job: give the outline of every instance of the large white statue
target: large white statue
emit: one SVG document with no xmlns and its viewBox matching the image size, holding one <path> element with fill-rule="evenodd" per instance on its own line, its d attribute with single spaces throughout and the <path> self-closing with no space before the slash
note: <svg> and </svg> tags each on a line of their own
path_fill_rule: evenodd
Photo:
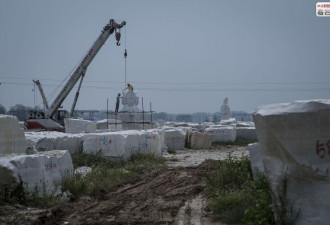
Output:
<svg viewBox="0 0 330 225">
<path fill-rule="evenodd" d="M 139 98 L 133 90 L 128 90 L 127 93 L 123 92 L 121 113 L 122 127 L 123 130 L 140 129 L 141 125 L 139 123 L 141 119 L 141 111 L 138 107 L 139 102 Z"/>
<path fill-rule="evenodd" d="M 131 91 L 127 91 L 127 92 L 123 94 L 122 101 L 122 106 L 123 104 L 122 111 L 127 112 L 137 112 L 139 111 L 138 106 L 139 102 L 139 98 L 137 97 L 135 92 Z"/>
<path fill-rule="evenodd" d="M 223 102 L 223 105 L 221 107 L 221 120 L 228 120 L 230 117 L 230 107 L 228 105 L 228 97 L 226 97 Z"/>
</svg>

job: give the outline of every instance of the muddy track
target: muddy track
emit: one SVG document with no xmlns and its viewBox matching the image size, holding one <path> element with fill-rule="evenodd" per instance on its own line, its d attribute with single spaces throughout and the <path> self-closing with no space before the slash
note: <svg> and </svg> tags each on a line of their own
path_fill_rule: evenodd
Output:
<svg viewBox="0 0 330 225">
<path fill-rule="evenodd" d="M 146 171 L 142 174 L 139 180 L 121 185 L 115 191 L 100 193 L 97 198 L 81 198 L 63 205 L 52 210 L 51 213 L 47 212 L 37 218 L 32 224 L 177 224 L 176 218 L 180 208 L 184 207 L 187 202 L 191 201 L 197 196 L 202 193 L 204 189 L 206 176 L 213 166 L 209 163 L 204 163 L 197 167 L 183 168 L 161 169 Z"/>
</svg>

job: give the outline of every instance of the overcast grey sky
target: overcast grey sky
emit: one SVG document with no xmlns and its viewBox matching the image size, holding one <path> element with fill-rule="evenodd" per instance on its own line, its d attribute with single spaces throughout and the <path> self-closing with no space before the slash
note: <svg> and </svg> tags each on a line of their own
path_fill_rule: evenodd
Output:
<svg viewBox="0 0 330 225">
<path fill-rule="evenodd" d="M 127 81 L 132 83 L 139 96 L 144 98 L 145 106 L 151 102 L 156 112 L 182 113 L 205 112 L 218 112 L 224 98 L 228 96 L 230 109 L 251 112 L 260 105 L 306 99 L 329 98 L 330 90 L 330 18 L 316 17 L 315 8 L 317 1 L 285 0 L 236 0 L 138 0 L 103 1 L 81 0 L 0 0 L 0 101 L 7 109 L 16 104 L 35 105 L 32 79 L 39 79 L 43 86 L 46 95 L 50 104 L 57 94 L 51 96 L 52 92 L 70 73 L 77 65 L 99 35 L 102 29 L 111 18 L 127 22 L 126 30 L 122 29 L 122 45 L 117 48 L 114 36 L 110 37 L 88 68 L 76 109 L 106 109 L 106 99 L 109 98 L 110 109 L 115 107 L 115 95 L 124 88 L 125 64 L 123 55 L 125 47 L 125 34 L 128 53 L 127 66 Z M 75 90 L 64 102 L 65 109 L 70 109 Z M 36 89 L 36 105 L 42 106 L 42 99 Z"/>
</svg>

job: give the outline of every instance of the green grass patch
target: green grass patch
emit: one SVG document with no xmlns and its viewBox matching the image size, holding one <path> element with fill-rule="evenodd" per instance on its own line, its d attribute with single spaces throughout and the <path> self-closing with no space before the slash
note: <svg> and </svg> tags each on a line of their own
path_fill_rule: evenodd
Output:
<svg viewBox="0 0 330 225">
<path fill-rule="evenodd" d="M 46 209 L 46 208 L 50 208 L 56 206 L 60 204 L 64 201 L 62 198 L 56 196 L 50 195 L 44 195 L 42 196 L 38 193 L 33 193 L 32 196 L 29 196 L 27 197 L 25 202 L 23 202 L 24 205 L 28 205 L 34 207 Z"/>
<path fill-rule="evenodd" d="M 58 205 L 62 202 L 62 199 L 58 197 L 51 195 L 42 195 L 40 191 L 36 187 L 35 190 L 31 193 L 26 193 L 24 185 L 22 181 L 20 181 L 20 183 L 14 188 L 5 188 L 0 191 L 1 195 L 0 196 L 0 207 L 1 205 L 10 204 L 16 204 L 27 205 L 31 207 L 45 208 L 49 208 Z"/>
<path fill-rule="evenodd" d="M 135 154 L 137 155 L 133 155 L 128 161 L 124 162 L 123 167 L 124 169 L 137 172 L 141 170 L 147 169 L 164 168 L 166 167 L 166 159 L 162 157 L 158 157 L 152 154 Z"/>
<path fill-rule="evenodd" d="M 215 198 L 210 202 L 209 207 L 212 210 L 214 219 L 222 221 L 228 224 L 235 224 L 240 223 L 248 206 L 248 202 L 252 201 L 251 197 L 242 191 L 235 191 L 231 192 L 228 192 L 224 194 L 220 195 Z"/>
<path fill-rule="evenodd" d="M 171 154 L 176 154 L 176 150 L 174 149 L 169 148 L 168 147 L 167 152 Z"/>
<path fill-rule="evenodd" d="M 176 158 L 169 158 L 168 161 L 173 162 L 179 162 L 180 160 Z"/>
<path fill-rule="evenodd" d="M 212 143 L 213 146 L 220 145 L 228 145 L 243 146 L 247 146 L 249 144 L 254 143 L 257 141 L 255 140 L 245 139 L 241 138 L 237 138 L 234 143 L 230 142 L 216 142 Z"/>
<path fill-rule="evenodd" d="M 62 183 L 62 191 L 68 191 L 75 196 L 89 195 L 92 196 L 104 190 L 110 190 L 112 189 L 121 183 L 133 180 L 139 178 L 139 172 L 146 169 L 166 167 L 166 159 L 161 157 L 157 157 L 151 154 L 138 154 L 133 156 L 127 160 L 121 160 L 114 162 L 99 155 L 91 155 L 79 153 L 71 155 L 75 169 L 79 167 L 86 166 L 91 167 L 92 171 L 85 176 L 77 174 L 70 178 L 64 179 Z M 29 194 L 25 192 L 23 181 L 16 188 L 3 188 L 0 192 L 0 205 L 11 204 L 18 204 L 41 208 L 49 208 L 60 204 L 64 201 L 59 197 L 41 195 L 39 190 L 35 190 L 34 192 Z"/>
<path fill-rule="evenodd" d="M 138 172 L 145 169 L 157 168 L 166 166 L 166 159 L 149 154 L 138 154 L 134 155 L 127 161 L 122 160 L 114 162 L 108 159 L 103 158 L 98 155 L 89 155 L 80 153 L 78 154 L 72 154 L 73 163 L 75 168 L 83 166 L 87 166 L 92 168 L 93 171 L 84 176 L 77 174 L 72 178 L 66 179 L 63 183 L 63 189 L 68 190 L 75 195 L 94 195 L 103 190 L 110 190 L 121 183 L 133 180 L 139 177 Z"/>
<path fill-rule="evenodd" d="M 68 190 L 72 194 L 76 196 L 89 195 L 94 195 L 98 193 L 103 190 L 110 190 L 119 184 L 123 182 L 131 180 L 137 178 L 138 176 L 136 173 L 123 170 L 124 169 L 112 168 L 98 167 L 94 167 L 92 171 L 88 175 L 84 176 L 77 174 L 72 178 L 66 179 L 63 182 L 63 190 Z"/>
<path fill-rule="evenodd" d="M 105 170 L 108 169 L 124 169 L 132 171 L 137 171 L 141 169 L 151 168 L 164 167 L 166 166 L 166 159 L 162 157 L 158 157 L 152 154 L 147 154 L 141 153 L 134 155 L 128 160 L 112 160 L 104 158 L 99 155 L 91 154 L 76 153 L 71 155 L 74 167 L 75 168 L 86 166 L 93 168 Z"/>
<path fill-rule="evenodd" d="M 234 141 L 236 142 L 214 142 L 213 141 L 212 146 L 223 145 L 228 145 L 243 146 L 247 146 L 249 144 L 256 143 L 256 141 L 254 140 L 245 139 L 241 138 L 238 138 Z"/>
<path fill-rule="evenodd" d="M 241 146 L 248 146 L 246 145 L 254 143 L 258 142 L 256 140 L 252 140 L 240 138 L 237 138 L 235 141 L 234 145 Z"/>
<path fill-rule="evenodd" d="M 217 168 L 207 178 L 207 185 L 204 193 L 209 197 L 210 201 L 208 208 L 212 212 L 214 220 L 218 220 L 228 224 L 237 224 L 252 225 L 256 224 L 265 225 L 271 225 L 275 224 L 271 194 L 269 186 L 265 176 L 261 175 L 255 180 L 253 178 L 250 161 L 248 157 L 236 158 L 229 155 L 228 159 L 217 162 Z"/>
</svg>

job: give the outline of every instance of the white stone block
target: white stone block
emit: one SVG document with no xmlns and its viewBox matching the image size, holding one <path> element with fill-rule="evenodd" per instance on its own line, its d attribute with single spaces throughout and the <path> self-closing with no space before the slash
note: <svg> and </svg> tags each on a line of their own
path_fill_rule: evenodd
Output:
<svg viewBox="0 0 330 225">
<path fill-rule="evenodd" d="M 83 138 L 83 152 L 89 154 L 99 154 L 103 157 L 117 159 L 128 159 L 133 155 L 139 153 L 149 153 L 153 154 L 157 156 L 161 155 L 162 150 L 164 147 L 164 131 L 153 129 L 155 130 L 143 130 L 139 131 L 135 130 L 122 131 L 116 132 L 98 133 L 86 135 Z"/>
<path fill-rule="evenodd" d="M 192 126 L 191 127 L 196 130 L 200 132 L 203 132 L 204 131 L 207 126 L 208 128 L 208 126 L 201 124 L 192 124 Z"/>
<path fill-rule="evenodd" d="M 150 129 L 158 129 L 160 127 L 158 123 L 159 122 L 146 122 L 143 126 L 142 124 L 142 129 L 144 125 L 144 129 L 147 129 L 145 130 Z"/>
<path fill-rule="evenodd" d="M 172 125 L 175 127 L 191 127 L 190 123 L 182 122 L 176 122 Z"/>
<path fill-rule="evenodd" d="M 261 107 L 257 109 L 253 116 L 257 131 L 257 134 L 264 163 L 265 173 L 271 185 L 272 190 L 275 195 L 274 203 L 286 210 L 285 219 L 288 223 L 299 225 L 322 224 L 329 224 L 330 218 L 329 210 L 330 206 L 330 179 L 329 175 L 330 165 L 330 100 L 311 100 L 307 101 L 298 101 L 291 103 L 276 104 Z M 285 205 L 280 206 L 280 196 L 286 195 Z M 287 189 L 283 192 L 283 183 L 286 180 Z"/>
<path fill-rule="evenodd" d="M 71 153 L 76 153 L 82 150 L 82 136 L 85 134 L 75 134 L 65 133 L 53 131 L 45 131 L 43 132 L 25 132 L 25 135 L 28 143 L 30 147 L 34 146 L 39 152 L 42 151 L 58 150 L 65 149 L 69 151 Z"/>
<path fill-rule="evenodd" d="M 19 121 L 19 125 L 22 130 L 24 131 L 26 129 L 25 124 L 25 122 L 23 121 Z"/>
<path fill-rule="evenodd" d="M 249 144 L 248 147 L 250 159 L 253 175 L 256 180 L 258 173 L 264 173 L 264 167 L 262 155 L 260 149 L 259 143 L 252 143 L 254 144 Z"/>
<path fill-rule="evenodd" d="M 236 139 L 236 127 L 230 126 L 226 126 L 228 127 L 214 127 L 206 128 L 204 132 L 212 137 L 212 141 L 213 143 L 218 142 L 230 143 L 234 143 Z"/>
<path fill-rule="evenodd" d="M 255 126 L 254 122 L 243 122 L 241 121 L 236 123 L 236 127 L 255 127 Z"/>
<path fill-rule="evenodd" d="M 237 138 L 240 138 L 249 140 L 253 140 L 257 141 L 257 137 L 255 127 L 237 127 L 236 130 L 237 134 Z"/>
<path fill-rule="evenodd" d="M 155 122 L 157 122 L 159 127 L 166 125 L 165 124 L 165 120 L 159 119 Z"/>
<path fill-rule="evenodd" d="M 236 119 L 234 118 L 227 118 L 229 119 L 221 120 L 220 123 L 222 125 L 235 125 L 236 123 Z"/>
<path fill-rule="evenodd" d="M 80 133 L 91 133 L 96 132 L 96 122 L 87 120 L 77 119 L 66 118 L 64 119 L 65 127 L 65 132 L 67 133 L 71 133 L 75 134 Z"/>
<path fill-rule="evenodd" d="M 0 154 L 24 154 L 27 148 L 27 146 L 25 138 L 23 129 L 21 129 L 17 117 L 13 116 L 5 115 L 0 115 Z"/>
<path fill-rule="evenodd" d="M 192 149 L 209 149 L 211 145 L 212 139 L 213 138 L 209 135 L 204 133 L 191 131 L 192 132 L 187 132 L 186 137 L 187 145 Z"/>
<path fill-rule="evenodd" d="M 99 130 L 107 130 L 109 125 L 109 123 L 113 123 L 114 120 L 112 119 L 106 120 L 108 119 L 103 119 L 105 120 L 100 120 L 96 122 L 96 128 Z"/>
<path fill-rule="evenodd" d="M 184 149 L 185 145 L 185 139 L 186 131 L 182 129 L 176 128 L 171 129 L 165 130 L 165 146 L 170 149 L 175 150 L 179 150 Z"/>
<path fill-rule="evenodd" d="M 80 174 L 79 175 L 84 178 L 84 177 L 88 176 L 86 175 L 92 172 L 92 168 L 91 167 L 83 166 L 81 167 L 77 167 L 79 168 L 75 169 L 74 174 L 76 175 Z"/>
<path fill-rule="evenodd" d="M 122 130 L 122 125 L 121 120 L 109 119 L 107 124 L 107 119 L 103 119 L 105 120 L 101 120 L 96 122 L 97 130 L 101 130 L 116 131 Z"/>
<path fill-rule="evenodd" d="M 215 123 L 213 122 L 203 122 L 201 125 L 205 128 L 215 125 Z"/>
<path fill-rule="evenodd" d="M 65 150 L 55 150 L 53 151 L 46 152 L 30 155 L 11 155 L 0 157 L 0 186 L 2 189 L 6 187 L 15 188 L 22 181 L 25 189 L 28 194 L 31 194 L 37 192 L 41 195 L 45 194 L 48 195 L 55 193 L 57 187 L 61 185 L 62 179 L 73 175 L 73 169 L 72 160 L 69 152 Z"/>
<path fill-rule="evenodd" d="M 184 133 L 185 134 L 190 131 L 197 130 L 191 127 L 176 127 L 178 128 L 174 128 L 177 129 L 182 130 Z"/>
<path fill-rule="evenodd" d="M 172 127 L 174 123 L 175 122 L 165 122 L 164 126 L 168 127 Z"/>
</svg>

